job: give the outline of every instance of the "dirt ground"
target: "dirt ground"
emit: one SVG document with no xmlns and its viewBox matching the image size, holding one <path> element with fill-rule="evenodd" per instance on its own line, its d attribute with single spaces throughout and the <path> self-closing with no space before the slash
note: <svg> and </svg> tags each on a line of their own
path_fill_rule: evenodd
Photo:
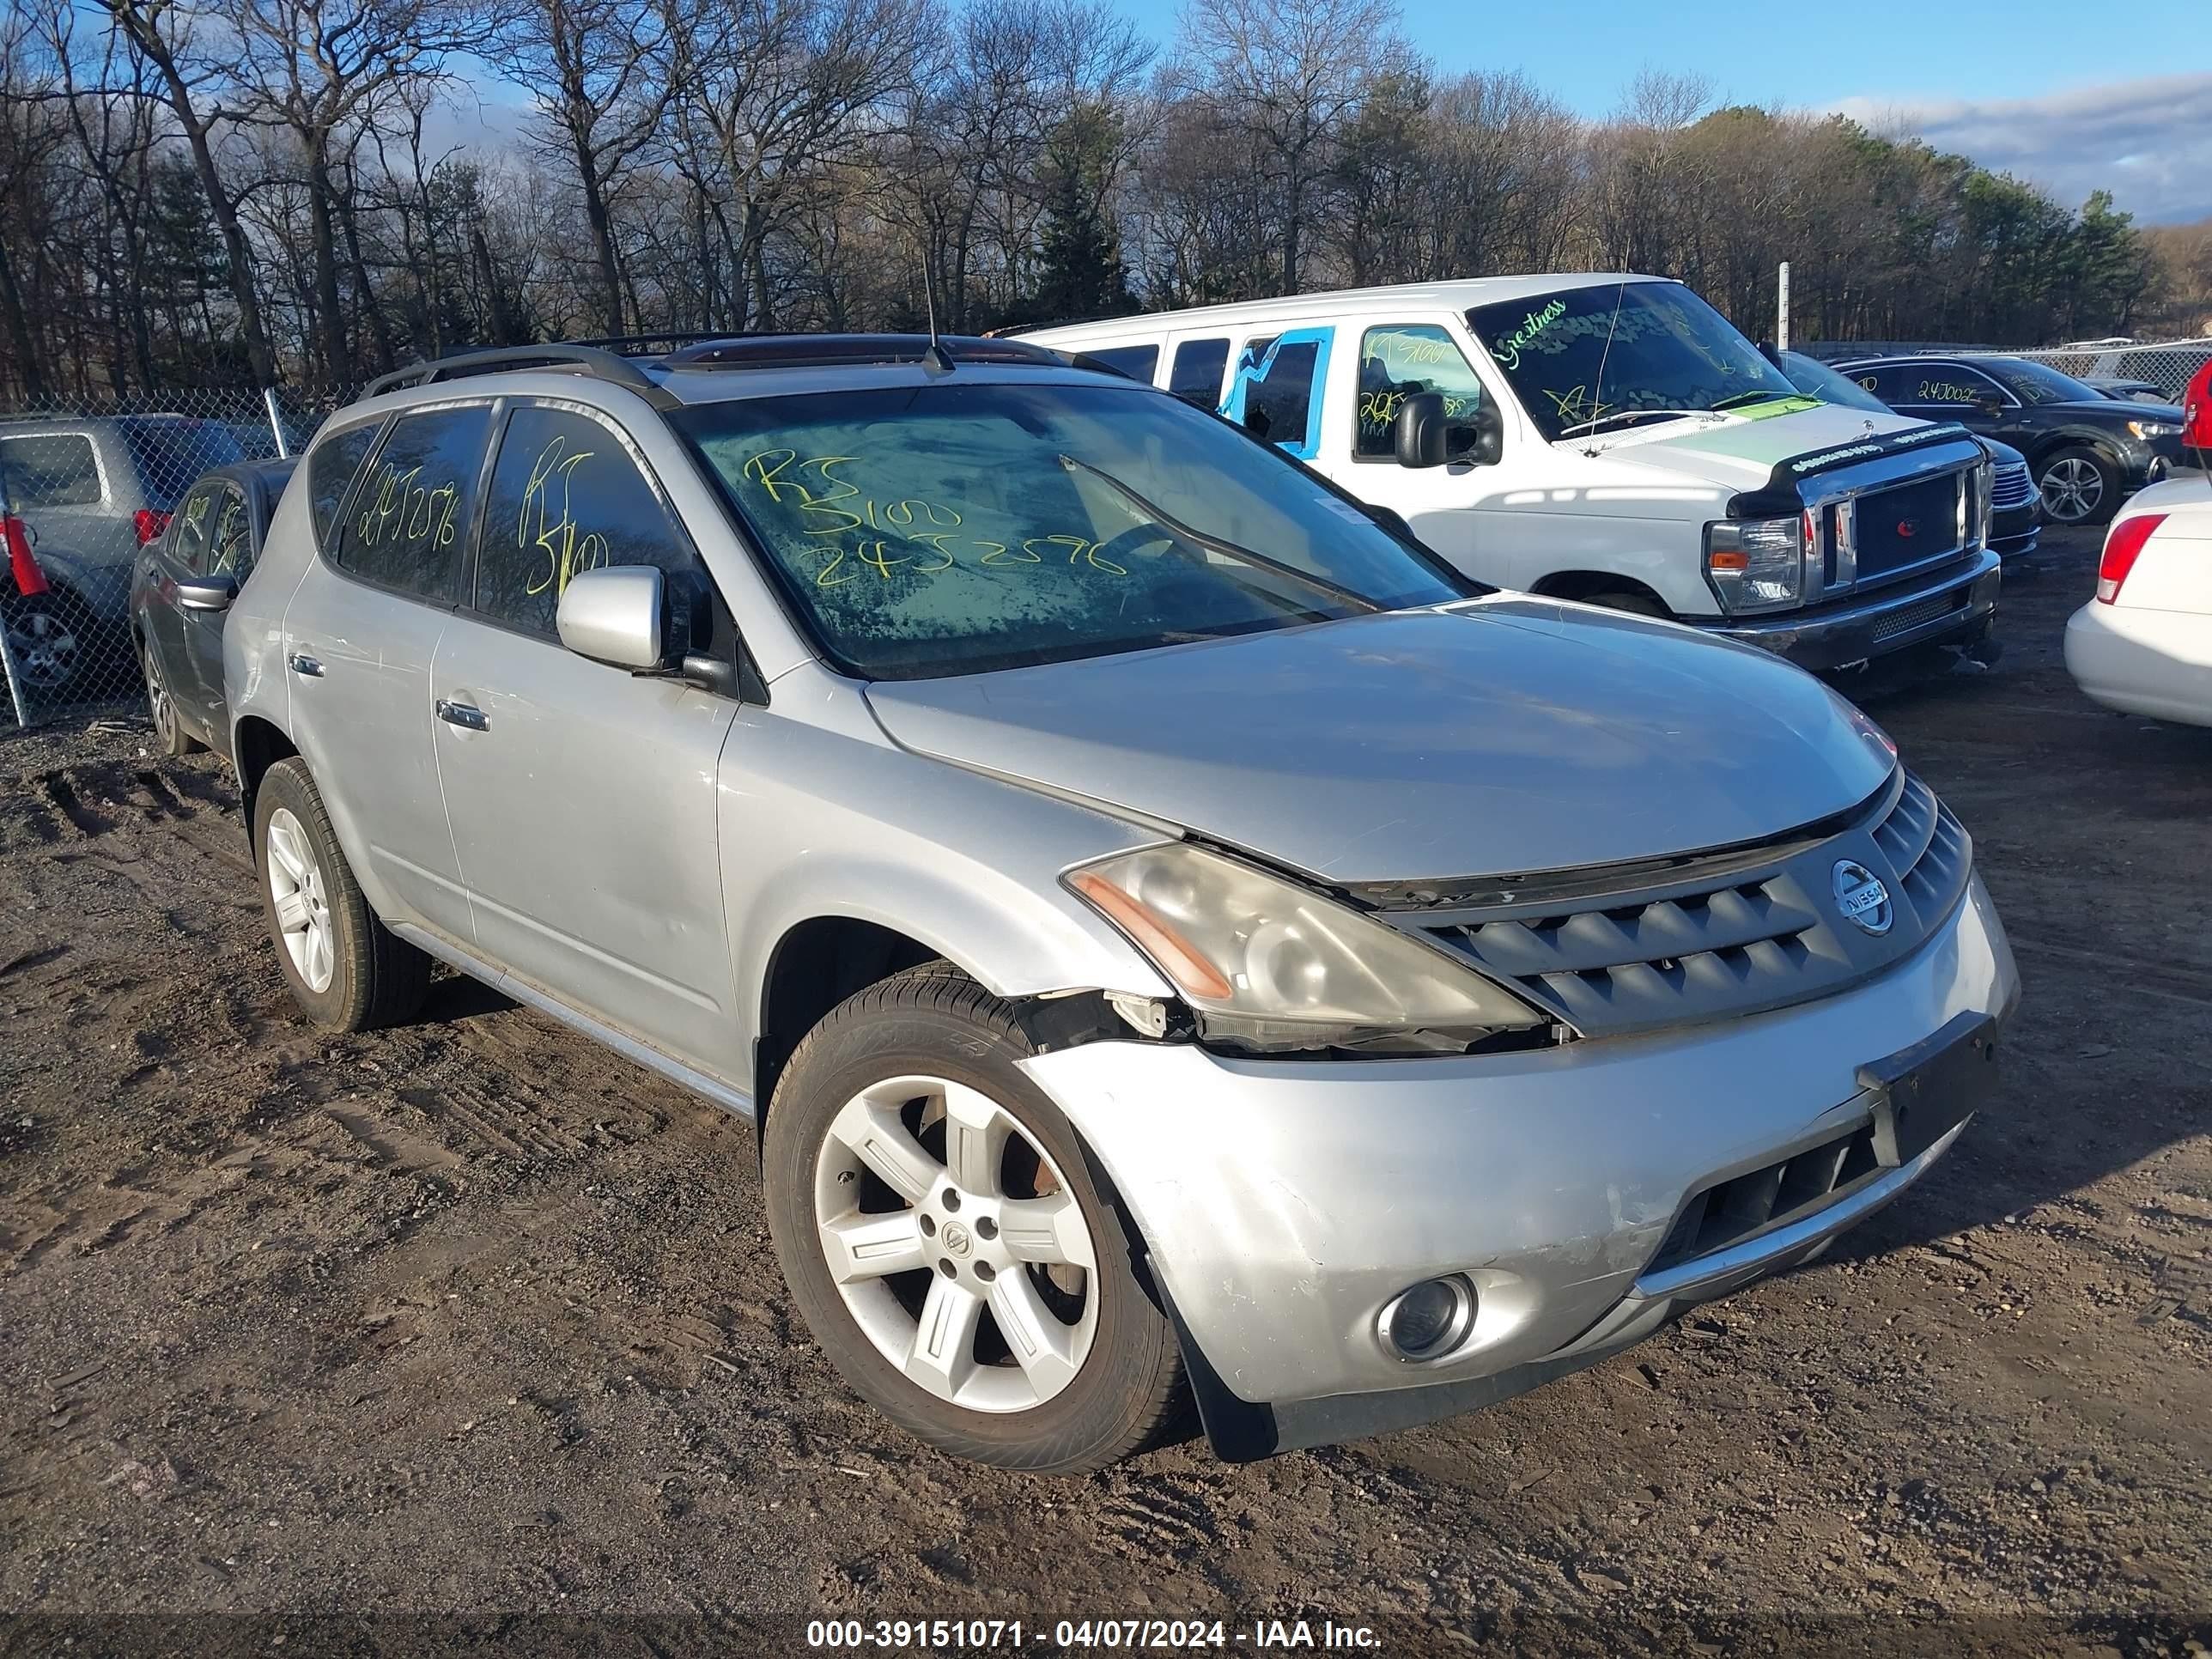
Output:
<svg viewBox="0 0 2212 1659">
<path fill-rule="evenodd" d="M 1218 1618 L 1228 1648 L 1259 1648 L 1267 1619 L 1368 1627 L 1382 1650 L 1963 1651 L 2179 1655 L 2212 1638 L 2212 734 L 2099 712 L 2073 690 L 2058 654 L 2063 619 L 2093 585 L 2094 541 L 2056 538 L 2008 580 L 1997 666 L 1865 699 L 1972 831 L 2027 981 L 2002 1097 L 1928 1181 L 1816 1265 L 1715 1305 L 1638 1350 L 1498 1408 L 1387 1438 L 1231 1468 L 1190 1441 L 1085 1481 L 1009 1477 L 927 1452 L 850 1397 L 796 1325 L 767 1242 L 747 1127 L 467 981 L 441 981 L 423 1018 L 401 1031 L 331 1041 L 295 1019 L 264 937 L 233 789 L 216 763 L 152 760 L 133 721 L 0 738 L 0 1652 L 416 1650 L 443 1642 L 532 1650 L 804 1652 L 811 1618 L 1023 1620 L 1024 1646 L 1057 1652 L 1060 1619 Z"/>
</svg>

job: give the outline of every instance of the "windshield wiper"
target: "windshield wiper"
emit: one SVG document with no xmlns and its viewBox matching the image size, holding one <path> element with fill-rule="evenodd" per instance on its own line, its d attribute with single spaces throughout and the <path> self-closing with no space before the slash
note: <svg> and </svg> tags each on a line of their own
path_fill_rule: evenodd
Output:
<svg viewBox="0 0 2212 1659">
<path fill-rule="evenodd" d="M 1194 529 L 1177 520 L 1122 481 L 1094 465 L 1062 453 L 1055 458 L 1066 467 L 1079 469 L 1100 479 L 1131 505 L 1176 537 L 1205 550 L 1294 580 L 1367 615 L 1380 612 L 1385 607 L 1353 590 L 1282 562 Z"/>
<path fill-rule="evenodd" d="M 1760 402 L 1784 400 L 1793 396 L 1802 395 L 1796 392 L 1778 392 L 1764 390 L 1754 390 L 1729 396 L 1717 401 L 1711 406 L 1712 411 L 1720 411 Z"/>
<path fill-rule="evenodd" d="M 1620 422 L 1646 420 L 1711 416 L 1714 411 L 1711 410 L 1656 409 L 1635 409 L 1619 410 L 1562 428 L 1559 437 L 1563 439 L 1579 432 L 1593 431 Z"/>
</svg>

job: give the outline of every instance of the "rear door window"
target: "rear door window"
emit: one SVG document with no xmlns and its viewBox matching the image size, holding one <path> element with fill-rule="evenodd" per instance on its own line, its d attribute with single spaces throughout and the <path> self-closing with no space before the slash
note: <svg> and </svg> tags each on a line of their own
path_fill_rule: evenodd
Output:
<svg viewBox="0 0 2212 1659">
<path fill-rule="evenodd" d="M 0 481 L 10 511 L 20 513 L 27 509 L 97 505 L 102 498 L 101 483 L 91 439 L 79 434 L 46 434 L 0 439 Z"/>
<path fill-rule="evenodd" d="M 1257 436 L 1301 459 L 1310 459 L 1317 453 L 1319 435 L 1318 408 L 1333 330 L 1291 331 L 1263 344 L 1255 340 L 1243 351 L 1226 413 Z"/>
<path fill-rule="evenodd" d="M 326 549 L 332 545 L 337 519 L 348 490 L 374 446 L 382 423 L 373 421 L 332 435 L 317 445 L 308 463 L 311 517 L 318 545 Z"/>
<path fill-rule="evenodd" d="M 1101 349 L 1082 354 L 1132 379 L 1150 384 L 1156 372 L 1159 352 L 1158 344 L 1150 343 Z"/>
<path fill-rule="evenodd" d="M 1183 341 L 1176 346 L 1172 362 L 1169 389 L 1176 395 L 1210 410 L 1218 408 L 1222 395 L 1222 384 L 1228 361 L 1229 340 L 1226 337 Z"/>
<path fill-rule="evenodd" d="M 1863 389 L 1893 407 L 1917 401 L 1912 395 L 1917 380 L 1904 365 L 1890 364 L 1850 368 L 1843 372 Z"/>
<path fill-rule="evenodd" d="M 582 412 L 526 404 L 514 410 L 500 446 L 477 562 L 473 607 L 488 618 L 553 639 L 559 599 L 571 578 L 585 570 L 616 565 L 648 565 L 674 577 L 703 577 L 703 568 L 623 442 L 611 428 Z"/>
<path fill-rule="evenodd" d="M 396 420 L 346 511 L 335 562 L 352 575 L 415 597 L 448 605 L 457 599 L 465 541 L 471 525 L 490 422 L 489 405 L 474 405 L 403 415 Z"/>
<path fill-rule="evenodd" d="M 1395 459 L 1395 422 L 1407 397 L 1432 391 L 1443 395 L 1447 421 L 1468 420 L 1483 398 L 1481 385 L 1463 353 L 1443 328 L 1436 325 L 1406 324 L 1367 329 L 1362 337 L 1358 398 L 1354 407 L 1353 455 L 1359 459 Z"/>
</svg>

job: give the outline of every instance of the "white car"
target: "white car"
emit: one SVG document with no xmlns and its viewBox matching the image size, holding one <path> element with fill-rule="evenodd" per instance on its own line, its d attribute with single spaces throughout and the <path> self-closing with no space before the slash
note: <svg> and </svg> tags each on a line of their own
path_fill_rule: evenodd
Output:
<svg viewBox="0 0 2212 1659">
<path fill-rule="evenodd" d="M 2212 475 L 2199 473 L 2151 486 L 2128 501 L 2109 528 L 2099 570 L 2096 595 L 2068 622 L 2064 647 L 2067 666 L 2081 690 L 2095 702 L 2118 710 L 2189 724 L 2212 726 Z"/>
</svg>

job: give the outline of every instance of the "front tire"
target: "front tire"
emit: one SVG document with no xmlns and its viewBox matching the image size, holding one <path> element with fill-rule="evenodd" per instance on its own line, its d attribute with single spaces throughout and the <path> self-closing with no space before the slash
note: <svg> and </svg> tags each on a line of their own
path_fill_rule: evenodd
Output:
<svg viewBox="0 0 2212 1659">
<path fill-rule="evenodd" d="M 399 1023 L 416 1012 L 427 991 L 431 962 L 425 953 L 392 933 L 374 914 L 347 864 L 307 763 L 295 756 L 274 764 L 263 777 L 256 797 L 253 843 L 267 921 L 283 972 L 295 1000 L 315 1024 L 331 1030 L 356 1031 Z"/>
<path fill-rule="evenodd" d="M 765 1127 L 764 1185 L 769 1228 L 793 1299 L 825 1353 L 854 1390 L 928 1444 L 981 1462 L 1044 1474 L 1102 1468 L 1143 1447 L 1170 1413 L 1180 1378 L 1179 1356 L 1169 1322 L 1140 1279 L 1127 1226 L 1065 1117 L 1018 1065 L 1033 1051 L 1003 1005 L 958 971 L 939 963 L 899 974 L 850 998 L 807 1035 L 781 1078 Z"/>
<path fill-rule="evenodd" d="M 186 731 L 160 665 L 158 654 L 149 639 L 140 647 L 142 668 L 158 752 L 170 757 L 179 757 L 199 750 L 204 746 Z"/>
<path fill-rule="evenodd" d="M 2039 464 L 2036 478 L 2046 515 L 2055 523 L 2070 526 L 2101 525 L 2111 519 L 2121 501 L 2122 483 L 2118 471 L 2105 458 L 2088 447 L 2077 445 L 2057 449 Z"/>
</svg>

